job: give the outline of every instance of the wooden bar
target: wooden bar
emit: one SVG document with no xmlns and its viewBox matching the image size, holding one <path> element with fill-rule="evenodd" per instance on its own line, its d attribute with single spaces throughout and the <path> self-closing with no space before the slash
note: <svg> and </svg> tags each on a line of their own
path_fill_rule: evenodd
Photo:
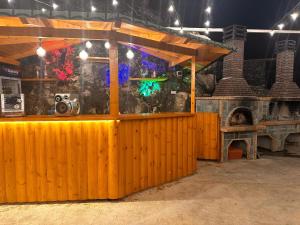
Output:
<svg viewBox="0 0 300 225">
<path fill-rule="evenodd" d="M 56 121 L 8 121 L 0 120 L 0 203 L 33 202 L 104 199 L 119 199 L 142 190 L 169 182 L 194 173 L 193 165 L 196 161 L 196 157 L 192 158 L 193 145 L 188 143 L 194 134 L 193 128 L 194 118 L 190 113 L 175 117 L 171 114 L 165 114 L 160 117 L 156 115 L 152 118 L 148 118 L 135 116 L 131 119 L 117 120 Z"/>
</svg>

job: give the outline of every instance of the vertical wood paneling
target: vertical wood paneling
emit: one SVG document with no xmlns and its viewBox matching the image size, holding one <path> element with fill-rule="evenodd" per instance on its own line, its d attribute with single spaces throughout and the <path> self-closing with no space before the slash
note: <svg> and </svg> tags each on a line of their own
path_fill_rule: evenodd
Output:
<svg viewBox="0 0 300 225">
<path fill-rule="evenodd" d="M 213 160 L 219 160 L 220 158 L 220 142 L 219 117 L 217 113 L 197 113 L 195 118 L 196 124 L 196 140 L 195 146 L 197 153 L 197 155 L 198 159 Z"/>
<path fill-rule="evenodd" d="M 130 151 L 124 151 L 125 156 L 120 155 L 119 160 L 119 165 L 123 165 L 126 164 L 126 184 L 131 183 L 131 179 L 136 180 L 140 180 L 140 186 L 126 190 L 126 195 L 171 181 L 176 180 L 184 176 L 195 173 L 196 157 L 193 141 L 195 132 L 193 128 L 194 121 L 194 117 L 180 117 L 178 118 L 170 118 L 148 119 L 121 121 L 120 123 L 119 134 L 121 136 L 119 144 L 119 149 L 126 149 L 126 146 L 129 146 Z M 133 169 L 127 169 L 133 165 Z M 135 152 L 140 152 L 140 154 L 135 154 Z M 137 158 L 139 162 L 134 162 Z M 136 173 L 137 169 L 141 173 Z M 125 159 L 125 163 L 121 161 Z M 124 197 L 122 194 L 120 197 Z"/>
<path fill-rule="evenodd" d="M 124 197 L 135 192 L 175 180 L 193 173 L 195 169 L 196 156 L 193 147 L 194 133 L 193 129 L 194 117 L 176 117 L 172 118 L 143 119 L 115 121 L 50 122 L 0 122 L 0 203 L 9 202 L 32 202 L 55 201 L 100 199 L 115 199 Z"/>
</svg>

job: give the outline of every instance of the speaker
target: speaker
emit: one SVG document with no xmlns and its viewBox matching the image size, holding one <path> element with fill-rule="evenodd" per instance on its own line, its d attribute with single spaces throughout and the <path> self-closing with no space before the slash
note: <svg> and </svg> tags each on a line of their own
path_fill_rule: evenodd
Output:
<svg viewBox="0 0 300 225">
<path fill-rule="evenodd" d="M 65 94 L 56 94 L 55 97 L 55 115 L 58 116 L 72 116 L 79 115 L 80 111 L 80 104 L 78 99 L 79 98 L 75 96 L 67 93 Z"/>
</svg>

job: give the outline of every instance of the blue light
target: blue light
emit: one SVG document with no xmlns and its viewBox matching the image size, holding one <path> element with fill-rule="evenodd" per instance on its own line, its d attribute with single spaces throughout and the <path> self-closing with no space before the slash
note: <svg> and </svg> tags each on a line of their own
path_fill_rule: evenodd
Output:
<svg viewBox="0 0 300 225">
<path fill-rule="evenodd" d="M 126 64 L 120 64 L 119 66 L 119 70 L 118 74 L 119 82 L 120 85 L 124 85 L 129 80 L 130 72 L 130 66 Z M 109 87 L 110 85 L 110 70 L 111 69 L 107 68 L 106 73 L 106 83 Z"/>
</svg>

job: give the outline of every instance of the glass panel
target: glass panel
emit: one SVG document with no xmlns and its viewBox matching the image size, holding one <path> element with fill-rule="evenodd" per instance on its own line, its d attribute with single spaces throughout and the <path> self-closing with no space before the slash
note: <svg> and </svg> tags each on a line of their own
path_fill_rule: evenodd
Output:
<svg viewBox="0 0 300 225">
<path fill-rule="evenodd" d="M 176 112 L 190 112 L 191 72 L 189 67 L 180 66 L 173 67 L 169 67 L 169 62 L 142 51 L 138 47 L 132 46 L 130 47 L 119 45 L 119 74 L 120 96 L 120 111 L 122 114 L 145 113 Z M 191 64 L 187 63 L 188 66 Z"/>
</svg>

